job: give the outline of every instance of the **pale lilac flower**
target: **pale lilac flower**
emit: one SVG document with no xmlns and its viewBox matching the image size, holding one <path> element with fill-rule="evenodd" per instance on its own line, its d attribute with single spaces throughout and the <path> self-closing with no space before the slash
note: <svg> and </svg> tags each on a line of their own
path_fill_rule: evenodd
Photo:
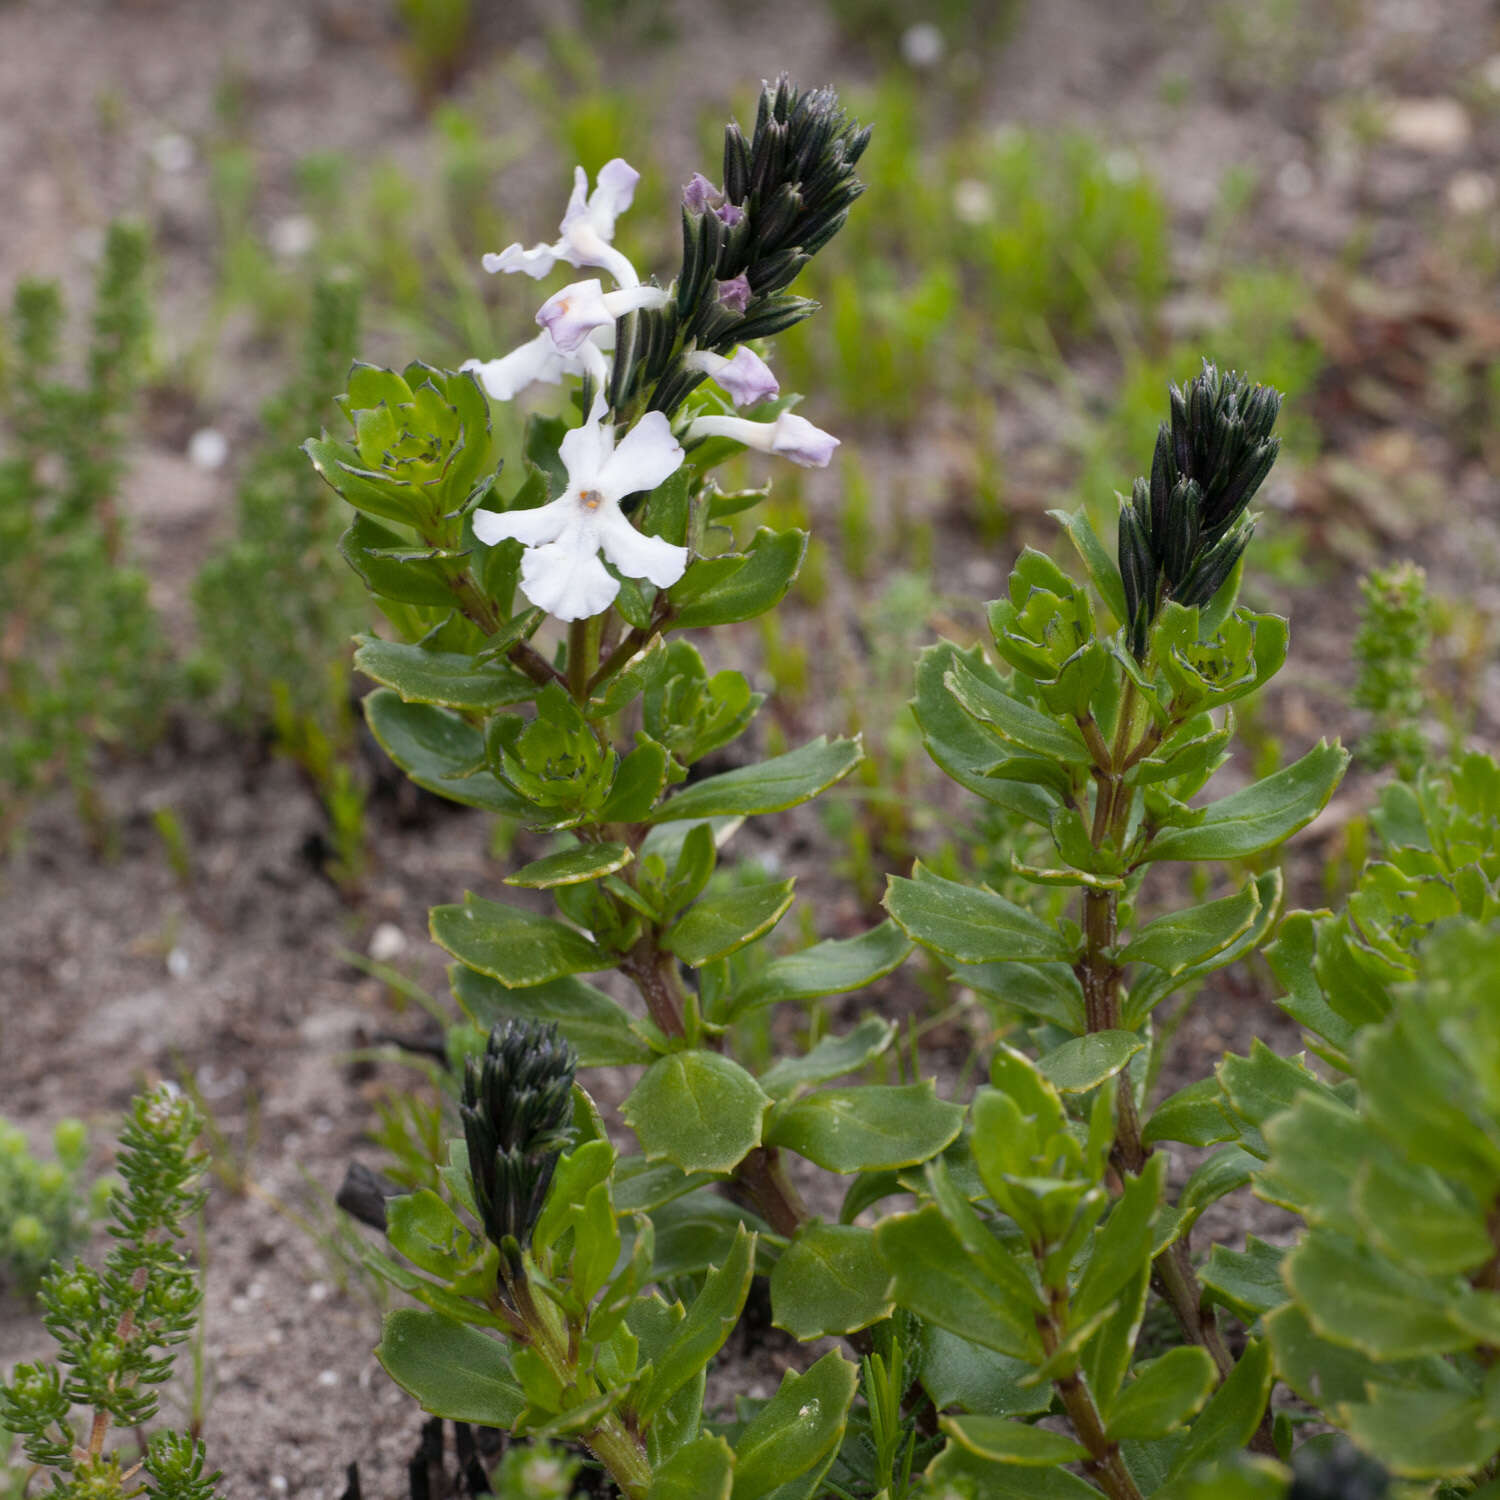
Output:
<svg viewBox="0 0 1500 1500">
<path fill-rule="evenodd" d="M 682 193 L 683 206 L 690 212 L 700 215 L 712 211 L 726 227 L 735 227 L 746 217 L 741 207 L 726 201 L 722 190 L 714 186 L 703 174 L 695 172 L 692 179 L 684 187 Z"/>
<path fill-rule="evenodd" d="M 660 288 L 637 285 L 624 287 L 606 294 L 597 278 L 565 286 L 546 301 L 536 315 L 536 320 L 550 335 L 559 350 L 566 354 L 575 351 L 595 329 L 613 324 L 619 317 L 636 310 L 665 306 L 668 294 Z"/>
<path fill-rule="evenodd" d="M 720 305 L 734 312 L 745 312 L 751 296 L 751 290 L 746 273 L 742 273 L 733 278 L 719 281 L 717 285 L 717 299 Z"/>
<path fill-rule="evenodd" d="M 574 187 L 560 227 L 560 238 L 551 245 L 540 243 L 526 250 L 518 241 L 499 252 L 483 255 L 484 269 L 492 273 L 522 272 L 539 280 L 549 274 L 560 260 L 576 267 L 595 266 L 608 270 L 620 286 L 637 286 L 640 280 L 629 260 L 612 245 L 616 220 L 629 206 L 640 174 L 621 158 L 614 158 L 600 169 L 593 194 L 587 193 L 587 176 L 582 166 L 575 167 Z"/>
<path fill-rule="evenodd" d="M 709 415 L 695 419 L 686 433 L 689 439 L 717 436 L 726 437 L 758 451 L 785 457 L 804 467 L 826 467 L 841 441 L 790 411 L 781 413 L 773 422 L 765 423 L 737 417 Z"/>
<path fill-rule="evenodd" d="M 532 383 L 560 384 L 565 377 L 589 374 L 608 378 L 602 352 L 613 348 L 614 324 L 610 323 L 594 330 L 571 354 L 560 351 L 547 330 L 507 354 L 489 361 L 469 359 L 460 366 L 461 371 L 473 371 L 491 399 L 507 402 Z"/>
<path fill-rule="evenodd" d="M 741 345 L 730 359 L 709 351 L 697 351 L 687 356 L 684 363 L 687 368 L 702 371 L 719 384 L 736 406 L 750 405 L 779 393 L 779 385 L 775 376 L 763 360 L 746 345 Z"/>
<path fill-rule="evenodd" d="M 530 602 L 566 622 L 599 614 L 614 601 L 620 585 L 600 560 L 599 551 L 625 576 L 643 578 L 662 588 L 680 579 L 687 565 L 687 549 L 639 532 L 620 509 L 619 502 L 632 493 L 653 490 L 681 466 L 685 455 L 662 412 L 648 412 L 615 447 L 613 429 L 595 416 L 564 435 L 559 452 L 569 480 L 562 497 L 538 509 L 505 512 L 475 511 L 472 526 L 479 541 L 492 545 L 509 538 L 523 542 L 520 585 Z"/>
</svg>

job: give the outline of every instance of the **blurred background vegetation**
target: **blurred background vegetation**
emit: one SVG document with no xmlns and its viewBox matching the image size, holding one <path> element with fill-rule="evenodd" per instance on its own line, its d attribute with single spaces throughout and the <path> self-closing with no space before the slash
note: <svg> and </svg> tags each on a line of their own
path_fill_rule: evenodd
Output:
<svg viewBox="0 0 1500 1500">
<path fill-rule="evenodd" d="M 1495 562 L 1493 457 L 1500 388 L 1494 147 L 1500 127 L 1500 37 L 1483 7 L 1271 0 L 1131 4 L 854 0 L 755 8 L 633 0 L 501 6 L 469 0 L 255 1 L 221 33 L 169 0 L 87 6 L 122 25 L 120 58 L 86 62 L 66 97 L 90 118 L 80 141 L 42 136 L 43 214 L 0 261 L 14 288 L 0 373 L 0 839 L 14 846 L 37 796 L 66 784 L 102 852 L 122 811 L 98 788 L 111 769 L 187 717 L 219 716 L 239 744 L 295 761 L 324 809 L 323 868 L 356 895 L 367 858 L 371 757 L 362 749 L 347 638 L 373 622 L 336 546 L 342 518 L 295 448 L 326 419 L 351 355 L 386 363 L 492 357 L 527 338 L 537 290 L 479 270 L 481 252 L 550 235 L 572 170 L 624 155 L 644 174 L 620 242 L 640 265 L 670 270 L 679 187 L 696 168 L 720 176 L 712 153 L 724 116 L 748 107 L 761 74 L 786 65 L 806 84 L 832 82 L 877 134 L 861 168 L 869 191 L 805 281 L 824 310 L 778 343 L 781 379 L 845 445 L 828 473 L 777 472 L 770 508 L 815 536 L 793 607 L 743 630 L 742 652 L 772 696 L 763 734 L 864 730 L 872 752 L 861 785 L 829 801 L 828 827 L 865 899 L 913 852 L 1002 869 L 1009 835 L 918 801 L 934 783 L 905 708 L 914 651 L 940 631 L 971 638 L 1018 548 L 1053 534 L 1046 510 L 1084 508 L 1112 535 L 1114 494 L 1146 467 L 1164 386 L 1211 358 L 1285 390 L 1287 451 L 1253 557 L 1249 599 L 1293 614 L 1299 674 L 1245 717 L 1262 771 L 1277 762 L 1283 737 L 1342 727 L 1408 765 L 1416 751 L 1381 722 L 1380 687 L 1355 688 L 1358 575 L 1398 554 L 1423 563 L 1428 740 L 1493 729 L 1482 708 L 1495 602 L 1476 583 Z M 138 70 L 148 34 L 177 49 L 195 87 L 175 100 Z M 70 16 L 14 4 L 0 22 L 66 56 Z M 518 439 L 521 411 L 496 406 L 494 420 Z M 49 231 L 59 253 L 21 263 Z"/>
</svg>

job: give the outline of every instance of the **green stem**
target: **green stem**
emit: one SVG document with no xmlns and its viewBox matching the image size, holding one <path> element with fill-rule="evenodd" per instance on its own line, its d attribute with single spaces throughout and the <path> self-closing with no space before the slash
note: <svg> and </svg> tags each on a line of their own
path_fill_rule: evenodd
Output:
<svg viewBox="0 0 1500 1500">
<path fill-rule="evenodd" d="M 1079 1441 L 1091 1455 L 1084 1465 L 1085 1470 L 1111 1500 L 1145 1500 L 1124 1463 L 1117 1443 L 1110 1439 L 1086 1381 L 1076 1369 L 1054 1379 L 1054 1385 Z M 1065 1337 L 1059 1314 L 1066 1311 L 1056 1291 L 1051 1294 L 1052 1310 L 1038 1317 L 1038 1326 L 1045 1352 L 1050 1358 Z"/>
</svg>

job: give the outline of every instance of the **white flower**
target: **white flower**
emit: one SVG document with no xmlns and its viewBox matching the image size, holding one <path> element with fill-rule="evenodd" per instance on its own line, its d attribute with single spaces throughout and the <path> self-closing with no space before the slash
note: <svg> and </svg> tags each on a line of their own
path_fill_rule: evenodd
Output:
<svg viewBox="0 0 1500 1500">
<path fill-rule="evenodd" d="M 709 351 L 697 351 L 687 356 L 684 363 L 687 368 L 702 371 L 719 384 L 737 406 L 748 405 L 778 394 L 779 384 L 769 367 L 747 346 L 741 345 L 729 359 Z"/>
<path fill-rule="evenodd" d="M 538 244 L 527 250 L 517 241 L 498 253 L 485 254 L 482 262 L 486 272 L 522 272 L 537 279 L 545 277 L 560 260 L 576 267 L 595 266 L 607 269 L 621 286 L 636 286 L 640 279 L 626 257 L 612 246 L 616 218 L 629 207 L 640 174 L 621 158 L 614 158 L 599 170 L 595 192 L 587 195 L 587 177 L 582 166 L 575 167 L 574 188 L 560 226 L 560 238 L 551 245 Z"/>
<path fill-rule="evenodd" d="M 689 439 L 717 436 L 726 437 L 758 451 L 785 457 L 804 467 L 826 467 L 841 441 L 788 410 L 771 422 L 764 423 L 728 416 L 701 416 L 692 423 L 687 434 Z"/>
<path fill-rule="evenodd" d="M 660 588 L 676 583 L 686 569 L 687 549 L 637 531 L 619 508 L 619 501 L 630 494 L 655 489 L 681 465 L 685 455 L 662 412 L 648 412 L 615 447 L 613 429 L 595 417 L 565 434 L 559 450 L 569 481 L 562 497 L 538 509 L 501 512 L 475 511 L 472 528 L 481 542 L 491 545 L 510 538 L 525 544 L 519 581 L 529 601 L 567 622 L 599 614 L 614 601 L 620 585 L 599 560 L 599 551 L 625 576 L 645 578 Z"/>
<path fill-rule="evenodd" d="M 565 353 L 558 349 L 550 333 L 544 330 L 533 339 L 504 355 L 491 361 L 467 360 L 459 367 L 464 371 L 472 371 L 479 379 L 488 395 L 495 400 L 507 402 L 532 383 L 560 384 L 565 377 L 593 374 L 597 380 L 608 375 L 601 351 L 613 348 L 614 324 L 610 323 L 593 331 L 573 353 Z"/>
<path fill-rule="evenodd" d="M 594 329 L 613 324 L 619 317 L 636 310 L 664 306 L 669 298 L 661 288 L 636 285 L 605 293 L 597 278 L 570 284 L 548 298 L 536 315 L 536 322 L 547 330 L 560 352 L 571 353 L 579 347 Z"/>
</svg>

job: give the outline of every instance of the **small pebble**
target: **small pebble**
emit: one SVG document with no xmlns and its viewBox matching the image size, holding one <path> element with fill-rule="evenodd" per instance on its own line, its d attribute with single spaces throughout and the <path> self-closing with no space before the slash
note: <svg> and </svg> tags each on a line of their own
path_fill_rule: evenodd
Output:
<svg viewBox="0 0 1500 1500">
<path fill-rule="evenodd" d="M 1453 212 L 1463 216 L 1473 216 L 1484 212 L 1493 206 L 1496 196 L 1495 182 L 1489 175 L 1478 171 L 1465 171 L 1456 174 L 1449 182 L 1447 190 L 1447 201 Z"/>
<path fill-rule="evenodd" d="M 273 253 L 284 259 L 297 259 L 307 254 L 315 245 L 317 238 L 316 226 L 308 216 L 300 214 L 291 214 L 280 218 L 273 222 L 268 232 L 268 243 Z"/>
<path fill-rule="evenodd" d="M 181 980 L 187 978 L 191 972 L 192 965 L 189 956 L 183 948 L 174 946 L 167 954 L 165 964 L 168 974 L 174 979 Z"/>
<path fill-rule="evenodd" d="M 936 66 L 946 54 L 946 42 L 940 29 L 932 23 L 918 23 L 906 28 L 900 39 L 900 50 L 905 61 L 912 67 L 925 70 Z"/>
<path fill-rule="evenodd" d="M 324 1281 L 315 1281 L 308 1286 L 307 1291 L 308 1299 L 315 1303 L 320 1303 L 326 1300 L 331 1294 L 332 1288 Z"/>
<path fill-rule="evenodd" d="M 1470 139 L 1471 125 L 1467 111 L 1457 100 L 1439 97 L 1397 100 L 1391 106 L 1386 120 L 1387 136 L 1397 145 L 1429 154 L 1448 154 L 1461 150 Z"/>
<path fill-rule="evenodd" d="M 319 1385 L 325 1387 L 332 1387 L 338 1385 L 340 1381 L 339 1373 L 335 1370 L 330 1368 L 320 1372 L 317 1379 Z"/>
<path fill-rule="evenodd" d="M 168 132 L 157 138 L 150 147 L 150 153 L 154 162 L 162 171 L 175 174 L 187 170 L 193 163 L 195 156 L 193 145 L 188 138 L 178 132 Z"/>
<path fill-rule="evenodd" d="M 203 428 L 193 433 L 189 441 L 187 452 L 189 460 L 197 467 L 206 471 L 215 471 L 223 466 L 228 456 L 228 442 L 222 433 L 213 428 Z"/>
<path fill-rule="evenodd" d="M 368 948 L 369 958 L 380 963 L 390 963 L 404 952 L 408 945 L 407 939 L 400 927 L 390 922 L 381 922 L 375 929 L 371 937 Z"/>
</svg>

